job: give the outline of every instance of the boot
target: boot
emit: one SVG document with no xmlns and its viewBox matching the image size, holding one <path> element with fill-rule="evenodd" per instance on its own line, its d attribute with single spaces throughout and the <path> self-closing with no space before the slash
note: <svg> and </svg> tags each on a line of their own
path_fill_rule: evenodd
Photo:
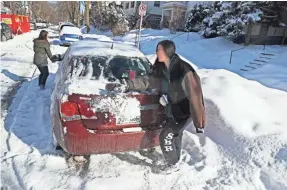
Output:
<svg viewBox="0 0 287 190">
<path fill-rule="evenodd" d="M 45 86 L 43 85 L 38 85 L 40 86 L 40 90 L 45 90 Z"/>
</svg>

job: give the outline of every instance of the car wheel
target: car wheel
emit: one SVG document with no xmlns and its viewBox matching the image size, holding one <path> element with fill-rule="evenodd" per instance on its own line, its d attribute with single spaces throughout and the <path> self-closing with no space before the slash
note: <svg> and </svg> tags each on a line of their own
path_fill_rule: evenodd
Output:
<svg viewBox="0 0 287 190">
<path fill-rule="evenodd" d="M 3 41 L 3 42 L 7 41 L 7 39 L 5 35 L 2 35 L 1 41 Z"/>
</svg>

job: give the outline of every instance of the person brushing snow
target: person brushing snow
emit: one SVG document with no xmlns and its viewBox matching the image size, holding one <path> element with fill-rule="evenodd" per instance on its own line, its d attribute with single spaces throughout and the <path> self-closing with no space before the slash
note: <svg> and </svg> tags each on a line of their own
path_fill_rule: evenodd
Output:
<svg viewBox="0 0 287 190">
<path fill-rule="evenodd" d="M 47 80 L 49 74 L 48 65 L 47 55 L 51 61 L 54 62 L 56 61 L 53 58 L 50 48 L 50 44 L 48 40 L 48 32 L 44 30 L 43 29 L 40 33 L 38 38 L 33 40 L 34 44 L 33 48 L 34 52 L 34 55 L 33 64 L 35 64 L 41 73 L 39 77 L 39 81 L 38 85 L 40 86 L 40 89 L 45 89 L 46 80 Z"/>
<path fill-rule="evenodd" d="M 162 151 L 168 166 L 167 168 L 174 168 L 180 159 L 183 132 L 188 124 L 188 119 L 191 117 L 197 132 L 202 132 L 205 125 L 205 110 L 200 79 L 193 67 L 181 59 L 175 52 L 176 48 L 174 42 L 169 40 L 165 40 L 158 43 L 156 51 L 157 58 L 152 68 L 152 71 L 149 75 L 131 80 L 126 80 L 121 84 L 108 84 L 106 87 L 107 90 L 114 90 L 120 92 L 133 91 L 131 90 L 142 91 L 155 88 L 158 89 L 161 95 L 160 102 L 165 108 L 165 113 L 168 119 L 167 124 L 161 132 L 159 139 Z"/>
</svg>

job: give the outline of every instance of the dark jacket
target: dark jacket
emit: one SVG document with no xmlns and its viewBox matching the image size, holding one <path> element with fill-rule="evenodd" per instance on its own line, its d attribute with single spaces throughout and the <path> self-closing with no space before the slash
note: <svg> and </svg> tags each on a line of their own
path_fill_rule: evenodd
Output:
<svg viewBox="0 0 287 190">
<path fill-rule="evenodd" d="M 50 48 L 50 43 L 46 40 L 42 40 L 37 39 L 33 40 L 34 44 L 33 48 L 34 52 L 34 56 L 33 63 L 38 66 L 42 67 L 43 66 L 47 66 L 48 64 L 47 56 L 48 56 L 50 60 L 52 58 L 52 54 Z"/>
<path fill-rule="evenodd" d="M 205 123 L 205 111 L 203 99 L 203 95 L 201 86 L 200 79 L 196 72 L 191 65 L 182 60 L 177 54 L 171 59 L 170 78 L 169 85 L 167 94 L 168 100 L 171 105 L 171 109 L 172 115 L 175 121 L 178 122 L 185 120 L 191 117 L 193 120 L 195 127 L 200 128 L 204 127 Z M 164 78 L 163 69 L 167 69 L 166 68 L 163 63 L 153 67 L 152 71 L 150 75 L 144 77 L 138 78 L 132 81 L 128 81 L 129 90 L 134 90 L 143 91 L 149 89 L 158 88 L 161 94 L 161 85 Z"/>
</svg>

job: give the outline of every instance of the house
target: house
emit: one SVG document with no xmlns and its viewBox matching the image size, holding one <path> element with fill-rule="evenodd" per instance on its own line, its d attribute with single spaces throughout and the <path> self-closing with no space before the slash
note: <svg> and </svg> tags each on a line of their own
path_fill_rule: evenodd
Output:
<svg viewBox="0 0 287 190">
<path fill-rule="evenodd" d="M 162 13 L 162 5 L 166 2 L 164 1 L 124 1 L 123 4 L 123 8 L 124 12 L 128 15 L 131 15 L 138 14 L 138 8 L 141 3 L 147 5 L 147 12 L 145 17 L 144 18 L 145 21 L 148 26 L 148 27 L 155 28 L 159 28 L 160 26 L 161 17 Z"/>
<path fill-rule="evenodd" d="M 125 1 L 124 0 L 123 5 L 124 12 L 128 15 L 138 14 L 138 8 L 141 3 L 147 5 L 147 14 L 144 19 L 148 26 L 152 28 L 159 28 L 170 27 L 170 25 L 174 25 L 175 23 L 180 29 L 183 24 L 184 24 L 186 19 L 189 12 L 193 7 L 194 5 L 199 4 L 214 3 L 211 1 Z"/>
</svg>

